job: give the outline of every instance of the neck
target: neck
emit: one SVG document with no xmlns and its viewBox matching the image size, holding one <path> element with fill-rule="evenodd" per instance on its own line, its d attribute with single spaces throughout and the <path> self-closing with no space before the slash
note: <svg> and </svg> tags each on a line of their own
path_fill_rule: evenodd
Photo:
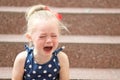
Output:
<svg viewBox="0 0 120 80">
<path fill-rule="evenodd" d="M 42 54 L 36 50 L 34 49 L 33 55 L 34 53 L 34 59 L 37 63 L 42 64 L 46 63 L 47 62 L 51 59 L 52 55 L 48 55 Z"/>
</svg>

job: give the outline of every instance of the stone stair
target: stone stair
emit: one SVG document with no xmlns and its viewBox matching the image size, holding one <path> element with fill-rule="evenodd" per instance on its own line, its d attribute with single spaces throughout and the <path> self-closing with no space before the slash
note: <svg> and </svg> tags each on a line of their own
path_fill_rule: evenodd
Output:
<svg viewBox="0 0 120 80">
<path fill-rule="evenodd" d="M 120 74 L 120 69 L 96 69 L 82 68 L 71 68 L 70 71 L 70 79 L 73 80 L 119 80 L 120 79 L 120 75 L 119 72 Z M 10 73 L 12 72 L 12 68 L 10 67 L 1 67 L 0 70 L 2 73 L 0 76 L 1 79 L 0 80 L 2 79 L 3 80 L 9 80 L 11 78 L 11 74 Z"/>
<path fill-rule="evenodd" d="M 120 8 L 120 1 L 118 0 L 33 0 L 35 1 L 31 0 L 19 0 L 21 1 L 15 0 L 10 0 L 12 1 L 6 0 L 0 0 L 0 5 L 3 6 L 16 6 L 14 7 L 19 6 L 29 6 L 37 4 L 45 4 L 50 6 L 61 7 L 78 7 L 87 8 L 85 7 L 90 8 L 88 7 L 95 8 Z"/>
<path fill-rule="evenodd" d="M 70 31 L 70 33 L 63 31 L 63 36 L 61 36 L 60 41 L 60 45 L 59 47 L 64 45 L 66 47 L 64 51 L 65 52 L 66 52 L 70 60 L 70 77 L 71 79 L 82 80 L 119 80 L 120 78 L 120 47 L 120 0 L 67 0 L 33 0 L 35 1 L 29 0 L 10 0 L 12 1 L 6 0 L 0 0 L 0 51 L 0 76 L 2 72 L 3 69 L 4 73 L 6 73 L 2 76 L 7 76 L 8 74 L 8 78 L 6 77 L 2 78 L 1 76 L 0 77 L 0 80 L 10 79 L 11 70 L 13 65 L 14 60 L 16 56 L 20 51 L 24 50 L 24 45 L 26 42 L 26 40 L 23 35 L 25 32 L 26 21 L 25 20 L 24 15 L 26 8 L 32 5 L 41 3 L 54 7 L 50 7 L 54 10 L 57 11 L 63 15 L 63 21 Z"/>
</svg>

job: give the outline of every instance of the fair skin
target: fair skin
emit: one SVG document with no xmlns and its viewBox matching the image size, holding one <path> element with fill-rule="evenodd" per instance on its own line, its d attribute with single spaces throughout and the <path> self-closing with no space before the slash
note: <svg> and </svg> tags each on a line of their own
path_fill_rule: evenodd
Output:
<svg viewBox="0 0 120 80">
<path fill-rule="evenodd" d="M 32 34 L 27 33 L 26 36 L 26 37 L 28 40 L 33 42 L 34 48 L 34 56 L 37 63 L 42 64 L 46 63 L 47 62 L 51 59 L 53 51 L 58 47 L 58 39 L 59 35 L 58 24 L 54 21 L 56 20 L 52 19 L 47 21 L 43 20 L 39 20 L 38 22 L 35 22 L 34 28 Z M 24 66 L 27 54 L 27 52 L 25 51 L 23 52 L 22 52 L 17 56 L 15 61 L 14 64 L 12 75 L 12 80 L 22 80 L 24 72 Z M 60 63 L 60 80 L 69 80 L 69 63 L 67 55 L 63 52 L 61 52 L 57 55 Z"/>
</svg>

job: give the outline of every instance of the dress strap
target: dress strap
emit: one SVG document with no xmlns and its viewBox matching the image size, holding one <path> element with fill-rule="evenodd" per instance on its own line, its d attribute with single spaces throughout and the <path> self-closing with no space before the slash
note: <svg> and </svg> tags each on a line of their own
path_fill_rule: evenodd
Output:
<svg viewBox="0 0 120 80">
<path fill-rule="evenodd" d="M 65 46 L 61 47 L 55 50 L 53 54 L 57 55 L 57 54 L 65 48 Z"/>
<path fill-rule="evenodd" d="M 25 45 L 25 49 L 28 53 L 32 53 L 30 52 L 33 51 L 33 47 L 30 48 L 28 45 Z"/>
<path fill-rule="evenodd" d="M 34 58 L 32 57 L 33 53 L 32 50 L 33 52 L 33 48 L 31 48 L 27 45 L 25 45 L 25 50 L 27 51 L 27 55 L 26 59 L 25 64 L 28 64 L 28 62 L 32 60 L 33 61 L 32 59 Z M 26 65 L 24 67 L 24 69 L 26 69 Z M 32 63 L 33 63 L 33 62 L 32 61 Z"/>
</svg>

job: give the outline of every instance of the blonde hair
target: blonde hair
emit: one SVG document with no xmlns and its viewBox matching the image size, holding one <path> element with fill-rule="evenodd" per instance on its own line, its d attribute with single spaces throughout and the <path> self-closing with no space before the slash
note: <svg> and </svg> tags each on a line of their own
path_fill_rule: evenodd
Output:
<svg viewBox="0 0 120 80">
<path fill-rule="evenodd" d="M 31 33 L 32 29 L 34 28 L 34 24 L 33 21 L 39 19 L 47 20 L 51 20 L 51 18 L 54 18 L 56 21 L 58 23 L 60 32 L 61 32 L 61 29 L 64 29 L 68 31 L 67 27 L 62 24 L 62 23 L 55 15 L 52 11 L 48 10 L 46 6 L 44 5 L 37 5 L 33 6 L 30 8 L 29 9 L 26 13 L 27 29 L 26 33 Z"/>
</svg>

